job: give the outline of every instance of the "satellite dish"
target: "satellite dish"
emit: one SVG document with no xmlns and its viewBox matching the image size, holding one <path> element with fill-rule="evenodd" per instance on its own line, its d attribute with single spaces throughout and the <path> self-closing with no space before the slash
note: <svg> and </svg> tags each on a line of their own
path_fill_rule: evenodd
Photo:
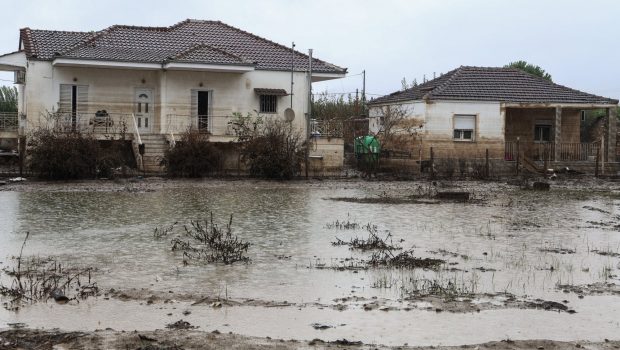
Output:
<svg viewBox="0 0 620 350">
<path fill-rule="evenodd" d="M 286 108 L 284 112 L 284 116 L 286 121 L 288 122 L 292 122 L 295 118 L 295 113 L 293 109 L 291 108 Z"/>
</svg>

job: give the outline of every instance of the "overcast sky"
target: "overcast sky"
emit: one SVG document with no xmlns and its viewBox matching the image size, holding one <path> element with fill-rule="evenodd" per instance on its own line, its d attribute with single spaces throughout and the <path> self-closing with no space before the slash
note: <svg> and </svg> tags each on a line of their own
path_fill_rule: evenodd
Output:
<svg viewBox="0 0 620 350">
<path fill-rule="evenodd" d="M 555 82 L 584 91 L 615 98 L 620 98 L 620 1 L 587 0 L 577 1 L 568 0 L 556 1 L 534 0 L 521 1 L 471 0 L 392 1 L 282 0 L 145 1 L 111 0 L 98 1 L 72 0 L 3 0 L 0 27 L 0 54 L 17 50 L 20 28 L 90 31 L 100 30 L 114 24 L 168 26 L 187 18 L 219 20 L 285 45 L 295 42 L 298 50 L 304 52 L 313 47 L 315 57 L 349 69 L 348 78 L 313 85 L 316 93 L 326 90 L 331 93 L 352 92 L 362 87 L 361 70 L 367 71 L 367 90 L 369 97 L 385 94 L 400 89 L 402 78 L 413 81 L 451 70 L 461 65 L 488 66 L 501 66 L 511 61 L 522 59 L 539 65 L 551 74 Z M 10 84 L 12 73 L 0 72 L 0 84 Z"/>
</svg>

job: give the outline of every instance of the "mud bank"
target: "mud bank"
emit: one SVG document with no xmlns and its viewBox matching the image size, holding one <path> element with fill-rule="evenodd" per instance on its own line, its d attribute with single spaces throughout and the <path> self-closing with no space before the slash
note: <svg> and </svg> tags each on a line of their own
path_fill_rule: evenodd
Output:
<svg viewBox="0 0 620 350">
<path fill-rule="evenodd" d="M 620 348 L 620 341 L 588 342 L 567 342 L 544 340 L 506 340 L 475 345 L 418 347 L 405 345 L 396 347 L 388 347 L 362 343 L 344 339 L 331 342 L 327 342 L 317 339 L 307 342 L 292 340 L 276 339 L 242 336 L 234 334 L 224 334 L 217 331 L 208 332 L 181 330 L 160 330 L 145 332 L 118 332 L 111 329 L 91 332 L 64 332 L 56 330 L 12 329 L 0 331 L 0 349 L 87 349 L 96 350 L 111 349 L 170 350 L 193 349 L 254 349 L 258 350 L 277 349 L 281 350 L 304 349 L 403 349 L 431 350 L 468 349 L 509 349 L 513 350 L 528 349 L 616 349 Z"/>
</svg>

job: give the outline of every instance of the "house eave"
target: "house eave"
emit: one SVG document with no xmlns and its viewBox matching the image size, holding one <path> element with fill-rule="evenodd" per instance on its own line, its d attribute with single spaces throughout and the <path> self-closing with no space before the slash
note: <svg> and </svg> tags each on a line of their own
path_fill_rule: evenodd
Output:
<svg viewBox="0 0 620 350">
<path fill-rule="evenodd" d="M 215 64 L 193 63 L 171 62 L 163 65 L 163 68 L 169 70 L 175 70 L 198 71 L 218 72 L 237 73 L 243 73 L 253 71 L 254 67 L 250 65 L 235 65 Z"/>
<path fill-rule="evenodd" d="M 0 71 L 14 71 L 25 70 L 27 66 L 27 59 L 24 51 L 18 51 L 16 52 L 9 53 L 0 56 Z"/>
<path fill-rule="evenodd" d="M 162 65 L 159 63 L 131 62 L 119 61 L 93 60 L 87 59 L 58 58 L 57 58 L 52 61 L 52 66 L 79 67 L 102 68 L 122 68 L 131 69 L 154 70 L 162 69 Z"/>
<path fill-rule="evenodd" d="M 313 72 L 312 75 L 312 82 L 317 82 L 329 80 L 345 78 L 346 77 L 346 73 L 329 73 Z"/>
<path fill-rule="evenodd" d="M 604 108 L 617 107 L 618 103 L 611 101 L 608 103 L 598 103 L 576 102 L 505 102 L 501 103 L 501 107 L 512 108 L 554 108 L 558 107 L 567 108 L 580 108 L 585 109 L 600 108 Z"/>
</svg>

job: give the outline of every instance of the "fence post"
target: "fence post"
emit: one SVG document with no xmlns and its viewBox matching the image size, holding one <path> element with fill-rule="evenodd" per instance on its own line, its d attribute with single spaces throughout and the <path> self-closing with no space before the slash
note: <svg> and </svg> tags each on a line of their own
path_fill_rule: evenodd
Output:
<svg viewBox="0 0 620 350">
<path fill-rule="evenodd" d="M 431 180 L 435 178 L 435 173 L 434 160 L 434 156 L 433 147 L 430 147 L 430 172 Z"/>
<path fill-rule="evenodd" d="M 485 178 L 488 179 L 489 177 L 489 150 L 487 147 L 486 151 L 486 155 L 485 172 Z"/>
</svg>

